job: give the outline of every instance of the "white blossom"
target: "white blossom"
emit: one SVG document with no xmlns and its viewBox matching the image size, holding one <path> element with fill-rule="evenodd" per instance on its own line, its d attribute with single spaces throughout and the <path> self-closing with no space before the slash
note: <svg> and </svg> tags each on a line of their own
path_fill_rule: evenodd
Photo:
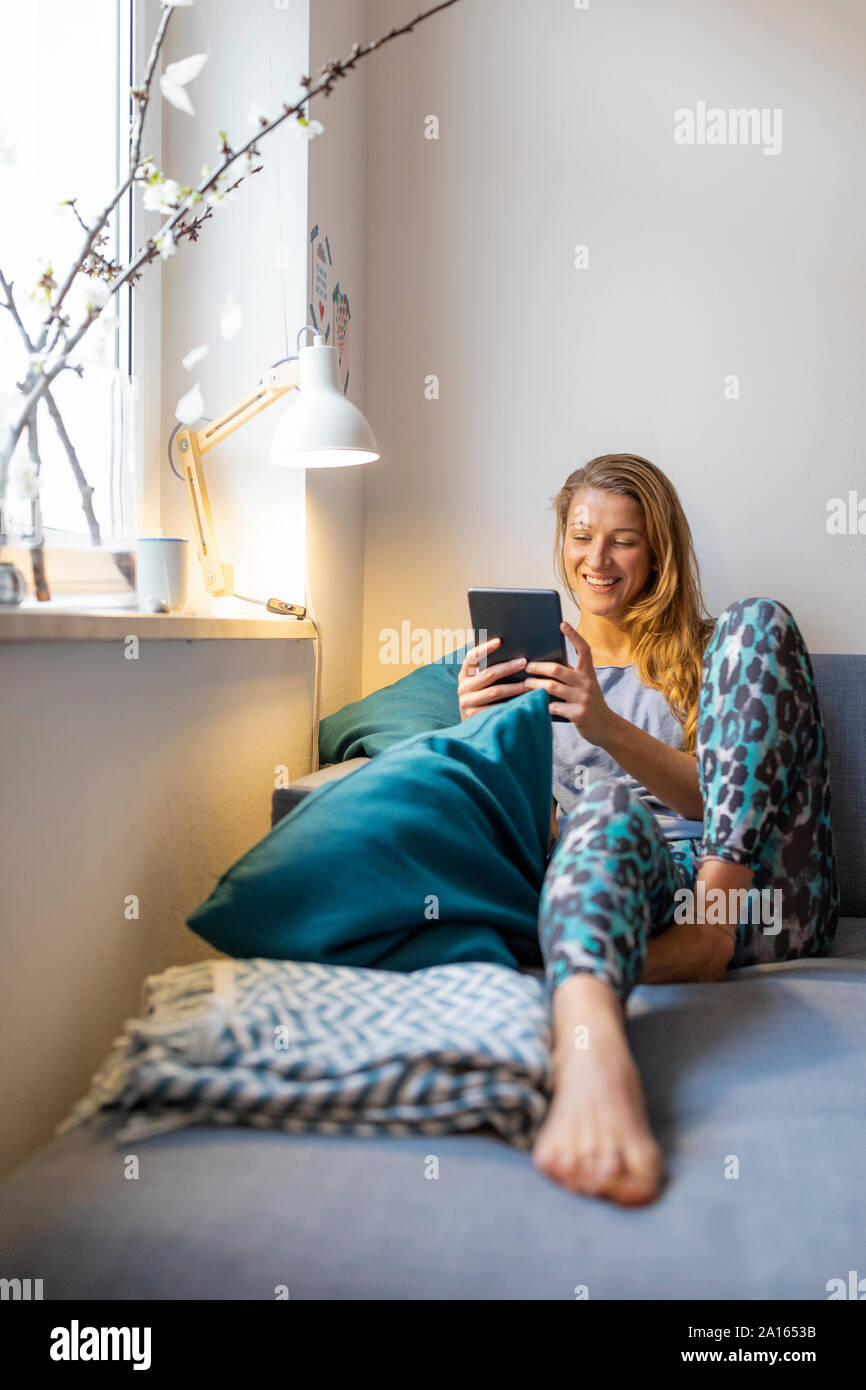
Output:
<svg viewBox="0 0 866 1390">
<path fill-rule="evenodd" d="M 254 102 L 250 105 L 246 119 L 248 125 L 254 128 L 258 128 L 262 125 L 267 124 L 269 119 L 260 103 Z"/>
<path fill-rule="evenodd" d="M 110 288 L 104 281 L 91 279 L 91 286 L 90 291 L 86 298 L 86 302 L 90 308 L 101 310 L 107 303 L 111 295 Z"/>
<path fill-rule="evenodd" d="M 182 366 L 187 370 L 191 369 L 207 355 L 209 348 L 207 344 L 197 346 L 186 353 L 182 359 Z"/>
<path fill-rule="evenodd" d="M 293 123 L 295 131 L 306 140 L 310 140 L 324 132 L 324 127 L 322 123 L 317 120 L 310 120 L 300 115 Z"/>
<path fill-rule="evenodd" d="M 98 312 L 102 310 L 111 296 L 110 286 L 102 280 L 79 273 L 74 282 L 75 291 L 83 311 L 88 313 L 94 311 Z"/>
<path fill-rule="evenodd" d="M 204 416 L 204 404 L 199 384 L 198 382 L 186 394 L 179 399 L 175 408 L 175 418 L 184 425 L 191 425 Z"/>
<path fill-rule="evenodd" d="M 165 230 L 158 233 L 153 237 L 154 244 L 159 251 L 161 259 L 166 260 L 175 254 L 177 249 L 173 230 L 167 227 Z"/>
<path fill-rule="evenodd" d="M 166 178 L 159 182 L 149 183 L 145 186 L 143 196 L 144 210 L 166 214 L 175 211 L 178 205 L 179 197 L 179 185 L 177 180 Z"/>
<path fill-rule="evenodd" d="M 200 53 L 169 64 L 159 80 L 163 97 L 176 108 L 194 116 L 194 109 L 185 88 L 187 84 L 198 76 L 207 60 L 207 55 Z"/>
<path fill-rule="evenodd" d="M 220 315 L 220 330 L 223 340 L 229 340 L 235 337 L 240 330 L 243 320 L 242 309 L 235 299 L 233 294 L 229 293 L 223 303 Z"/>
</svg>

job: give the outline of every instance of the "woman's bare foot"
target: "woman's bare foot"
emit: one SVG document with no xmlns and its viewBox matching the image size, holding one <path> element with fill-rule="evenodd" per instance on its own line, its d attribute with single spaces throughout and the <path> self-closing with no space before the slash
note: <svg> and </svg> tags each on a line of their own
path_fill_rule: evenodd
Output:
<svg viewBox="0 0 866 1390">
<path fill-rule="evenodd" d="M 644 1205 L 658 1197 L 664 1178 L 664 1158 L 650 1130 L 639 1075 L 626 1038 L 623 1005 L 609 984 L 581 972 L 557 987 L 553 998 L 555 1087 L 551 1108 L 536 1141 L 532 1157 L 538 1169 L 572 1191 L 606 1198 L 624 1206 Z"/>
</svg>

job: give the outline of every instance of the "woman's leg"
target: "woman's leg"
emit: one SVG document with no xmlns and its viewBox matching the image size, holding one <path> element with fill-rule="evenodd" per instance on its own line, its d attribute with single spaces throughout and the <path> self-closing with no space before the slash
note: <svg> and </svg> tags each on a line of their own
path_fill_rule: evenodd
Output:
<svg viewBox="0 0 866 1390">
<path fill-rule="evenodd" d="M 676 888 L 693 885 L 694 866 L 688 846 L 669 847 L 649 809 L 620 780 L 606 779 L 590 785 L 566 821 L 548 867 L 541 894 L 539 936 L 553 1002 L 555 1090 L 551 1108 L 534 1147 L 534 1162 L 549 1176 L 573 1190 L 631 1205 L 652 1201 L 662 1186 L 664 1163 L 648 1123 L 639 1076 L 626 1039 L 624 1001 L 642 974 L 649 938 L 672 923 Z"/>
<path fill-rule="evenodd" d="M 673 923 L 676 890 L 692 887 L 697 866 L 687 842 L 667 842 L 649 808 L 620 779 L 606 778 L 589 785 L 563 825 L 543 882 L 539 915 L 539 937 L 549 987 L 553 989 L 580 971 L 606 981 L 623 1002 L 642 977 L 649 939 Z"/>
<path fill-rule="evenodd" d="M 551 1112 L 536 1142 L 536 1163 L 566 1186 L 628 1202 L 652 1200 L 661 1183 L 661 1156 L 649 1132 L 639 1080 L 625 1040 L 623 1004 L 631 988 L 642 978 L 649 941 L 671 927 L 676 889 L 696 886 L 742 892 L 744 883 L 753 889 L 747 910 L 728 906 L 714 920 L 737 937 L 730 965 L 739 966 L 818 953 L 830 947 L 838 916 L 838 886 L 831 825 L 828 760 L 809 656 L 795 621 L 785 606 L 770 599 L 748 599 L 733 605 L 719 617 L 704 656 L 698 727 L 698 754 L 706 831 L 701 846 L 665 842 L 648 810 L 616 780 L 592 785 L 568 820 L 550 863 L 541 896 L 540 939 L 553 998 L 556 1086 Z"/>
<path fill-rule="evenodd" d="M 810 658 L 795 619 L 784 605 L 770 598 L 749 598 L 733 604 L 720 615 L 704 654 L 697 737 L 699 768 L 704 807 L 703 860 L 752 869 L 750 902 L 743 904 L 731 967 L 824 953 L 831 945 L 838 918 L 838 882 L 831 823 L 828 757 Z"/>
</svg>

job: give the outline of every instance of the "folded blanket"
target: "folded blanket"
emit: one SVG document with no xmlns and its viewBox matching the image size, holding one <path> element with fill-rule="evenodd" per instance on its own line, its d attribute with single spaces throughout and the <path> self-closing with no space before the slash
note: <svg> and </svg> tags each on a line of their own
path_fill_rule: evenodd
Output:
<svg viewBox="0 0 866 1390">
<path fill-rule="evenodd" d="M 141 1018 L 128 1022 L 86 1095 L 60 1127 L 61 1133 L 107 1106 L 135 1112 L 117 1136 L 120 1143 L 190 1124 L 239 1124 L 301 1132 L 364 1135 L 437 1134 L 489 1125 L 511 1144 L 528 1149 L 546 1111 L 551 1087 L 549 1022 L 545 990 L 541 980 L 496 964 L 474 963 L 437 966 L 408 973 L 257 959 L 207 961 L 169 969 L 144 981 Z"/>
</svg>

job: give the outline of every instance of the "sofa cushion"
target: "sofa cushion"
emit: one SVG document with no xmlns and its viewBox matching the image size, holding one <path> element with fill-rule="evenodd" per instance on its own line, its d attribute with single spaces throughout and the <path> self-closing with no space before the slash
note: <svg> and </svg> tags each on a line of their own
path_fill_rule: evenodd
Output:
<svg viewBox="0 0 866 1390">
<path fill-rule="evenodd" d="M 848 654 L 812 654 L 811 658 L 830 758 L 831 814 L 839 873 L 842 916 L 866 917 L 866 695 L 866 655 Z"/>
<path fill-rule="evenodd" d="M 451 726 L 460 721 L 457 687 L 457 679 L 467 648 L 464 647 L 432 663 L 419 667 L 397 681 L 345 706 L 322 720 L 319 733 L 319 757 L 322 764 L 337 763 L 363 755 L 372 757 L 404 739 L 420 733 Z"/>
<path fill-rule="evenodd" d="M 546 691 L 532 691 L 450 728 L 403 740 L 346 778 L 330 781 L 310 794 L 222 878 L 208 899 L 190 916 L 189 925 L 210 944 L 232 956 L 283 959 L 406 970 L 461 961 L 483 960 L 501 964 L 538 963 L 537 910 L 548 845 L 552 775 L 551 725 Z"/>
</svg>

